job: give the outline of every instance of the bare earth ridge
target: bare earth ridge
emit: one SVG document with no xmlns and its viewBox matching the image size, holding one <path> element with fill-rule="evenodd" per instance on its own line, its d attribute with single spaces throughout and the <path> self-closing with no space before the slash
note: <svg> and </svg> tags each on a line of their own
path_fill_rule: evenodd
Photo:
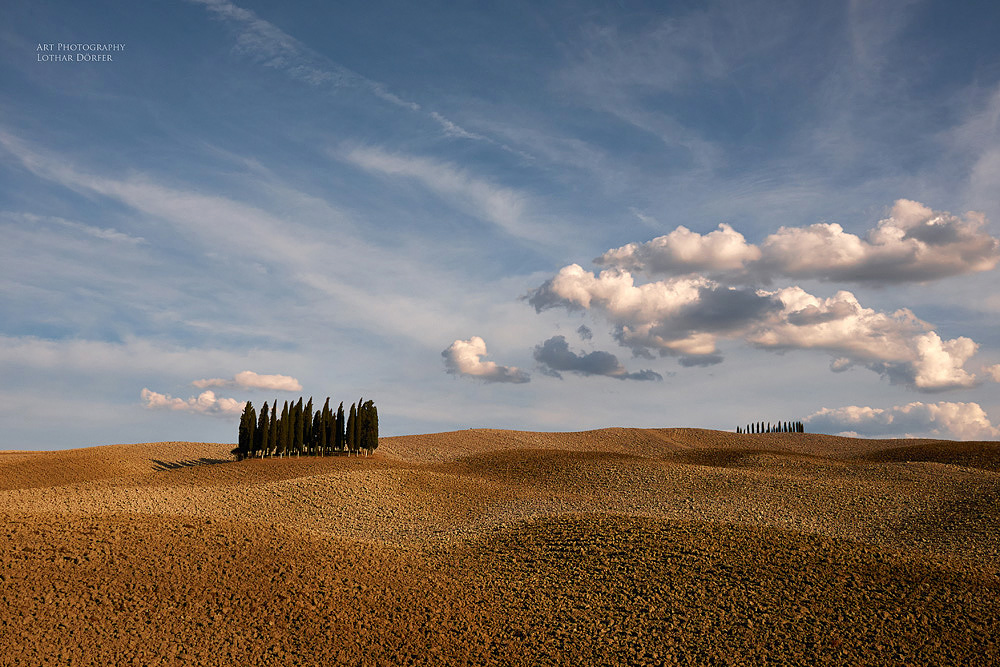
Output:
<svg viewBox="0 0 1000 667">
<path fill-rule="evenodd" d="M 693 429 L 613 429 L 574 433 L 479 430 L 381 439 L 375 456 L 230 461 L 230 444 L 166 442 L 47 452 L 0 452 L 0 665 L 477 665 L 1000 664 L 1000 443 L 923 440 L 866 440 L 807 434 L 748 435 Z"/>
</svg>

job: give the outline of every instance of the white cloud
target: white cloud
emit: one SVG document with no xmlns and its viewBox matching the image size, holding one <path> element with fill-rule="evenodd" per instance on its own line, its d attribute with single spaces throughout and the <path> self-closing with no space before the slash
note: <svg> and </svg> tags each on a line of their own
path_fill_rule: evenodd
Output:
<svg viewBox="0 0 1000 667">
<path fill-rule="evenodd" d="M 996 364 L 984 368 L 984 373 L 990 377 L 994 382 L 1000 382 L 1000 364 Z"/>
<path fill-rule="evenodd" d="M 512 383 L 527 383 L 531 377 L 525 372 L 515 367 L 501 366 L 492 361 L 483 361 L 482 357 L 488 355 L 485 341 L 480 336 L 473 336 L 466 340 L 456 340 L 445 350 L 441 353 L 448 373 L 473 377 L 489 382 Z"/>
<path fill-rule="evenodd" d="M 768 237 L 762 245 L 764 270 L 790 277 L 884 283 L 912 281 L 923 282 L 950 276 L 990 270 L 1000 261 L 1000 242 L 984 231 L 985 219 L 981 213 L 969 212 L 963 218 L 944 212 L 937 212 L 917 202 L 901 199 L 896 201 L 889 216 L 867 233 L 867 240 L 845 232 L 840 225 L 820 223 L 803 228 L 783 228 Z"/>
<path fill-rule="evenodd" d="M 840 291 L 830 298 L 819 298 L 796 286 L 773 291 L 726 287 L 704 277 L 682 277 L 636 285 L 629 271 L 603 270 L 598 276 L 575 264 L 562 268 L 556 276 L 528 294 L 528 301 L 539 311 L 556 307 L 597 311 L 612 323 L 618 341 L 640 355 L 651 350 L 681 356 L 682 365 L 706 365 L 720 362 L 716 343 L 721 339 L 742 339 L 755 346 L 771 350 L 814 349 L 831 353 L 835 358 L 833 369 L 841 371 L 856 363 L 886 376 L 890 381 L 923 391 L 936 391 L 972 386 L 977 378 L 963 367 L 977 350 L 976 342 L 964 337 L 944 341 L 926 324 L 905 308 L 889 314 L 863 307 L 851 292 Z"/>
<path fill-rule="evenodd" d="M 246 403 L 232 398 L 218 398 L 212 390 L 206 390 L 197 396 L 186 399 L 176 398 L 144 388 L 140 394 L 146 408 L 189 412 L 227 418 L 241 415 Z"/>
<path fill-rule="evenodd" d="M 682 275 L 694 272 L 729 275 L 731 282 L 745 282 L 750 276 L 767 280 L 780 276 L 792 278 L 884 284 L 906 282 L 924 282 L 945 277 L 991 270 L 1000 262 L 1000 241 L 986 233 L 983 213 L 969 212 L 963 217 L 933 210 L 917 202 L 901 199 L 895 202 L 889 217 L 882 220 L 862 238 L 847 232 L 837 223 L 818 223 L 804 227 L 784 227 L 765 238 L 760 247 L 747 243 L 744 236 L 727 225 L 720 225 L 718 230 L 702 235 L 681 226 L 669 234 L 641 244 L 634 243 L 610 250 L 594 261 L 599 264 L 656 275 Z"/>
<path fill-rule="evenodd" d="M 440 342 L 440 332 L 434 333 L 432 324 L 462 316 L 429 295 L 457 289 L 455 277 L 441 274 L 430 255 L 422 261 L 411 249 L 388 250 L 361 239 L 350 220 L 324 201 L 308 199 L 305 219 L 322 220 L 324 224 L 308 225 L 297 215 L 289 215 L 288 210 L 303 211 L 303 194 L 283 192 L 275 207 L 279 214 L 223 196 L 210 196 L 194 190 L 165 186 L 144 175 L 131 175 L 126 181 L 85 172 L 85 167 L 77 168 L 70 159 L 38 150 L 0 128 L 0 144 L 37 176 L 79 192 L 104 196 L 170 225 L 181 237 L 198 242 L 201 251 L 212 252 L 225 247 L 227 255 L 275 269 L 297 280 L 301 285 L 337 299 L 338 317 L 347 309 L 356 321 L 379 331 L 390 331 L 416 339 L 433 350 Z M 383 270 L 362 287 L 356 280 L 359 271 L 371 269 L 366 258 L 376 255 L 383 259 Z M 414 294 L 410 281 L 400 278 L 421 275 L 426 291 Z M 379 300 L 372 300 L 373 289 L 379 291 Z M 429 326 L 412 326 L 418 320 Z M 261 184 L 253 180 L 252 185 L 259 188 Z"/>
<path fill-rule="evenodd" d="M 680 275 L 697 272 L 742 272 L 746 266 L 762 257 L 760 249 L 746 242 L 742 235 L 727 224 L 720 224 L 718 229 L 705 235 L 699 234 L 679 225 L 672 233 L 641 244 L 631 243 L 616 249 L 610 250 L 594 260 L 596 264 L 616 267 L 627 270 L 640 270 L 651 274 Z"/>
<path fill-rule="evenodd" d="M 253 388 L 268 389 L 276 391 L 302 391 L 302 386 L 298 380 L 293 377 L 284 375 L 263 375 L 250 371 L 244 371 L 236 374 L 232 379 L 215 378 L 198 380 L 191 383 L 197 388 L 218 387 L 235 387 L 248 389 Z"/>
<path fill-rule="evenodd" d="M 795 286 L 772 293 L 782 305 L 782 310 L 770 316 L 746 334 L 747 341 L 762 348 L 775 349 L 820 349 L 835 355 L 834 370 L 844 370 L 851 364 L 863 365 L 886 376 L 894 383 L 904 384 L 923 391 L 935 391 L 972 386 L 977 378 L 962 367 L 977 350 L 976 342 L 964 337 L 944 341 L 924 322 L 906 308 L 887 314 L 863 307 L 852 292 L 839 291 L 832 297 L 824 299 L 816 297 Z"/>
<path fill-rule="evenodd" d="M 615 327 L 615 335 L 619 342 L 640 354 L 651 348 L 665 354 L 674 354 L 690 357 L 704 356 L 716 359 L 716 342 L 721 337 L 731 337 L 762 317 L 777 306 L 767 294 L 752 290 L 729 288 L 703 277 L 682 277 L 637 285 L 628 271 L 607 270 L 595 275 L 575 264 L 562 268 L 556 276 L 528 295 L 528 300 L 538 311 L 561 306 L 570 309 L 594 309 L 606 317 Z"/>
<path fill-rule="evenodd" d="M 834 409 L 824 408 L 803 420 L 814 431 L 857 435 L 906 437 L 913 436 L 933 436 L 965 440 L 995 439 L 1000 437 L 1000 429 L 991 424 L 989 417 L 978 403 L 945 402 L 931 403 L 912 402 L 908 404 L 887 409 L 857 406 L 850 406 Z"/>
<path fill-rule="evenodd" d="M 431 112 L 431 117 L 440 124 L 446 135 L 457 138 L 480 140 L 491 141 L 483 136 L 466 130 L 441 114 L 437 112 Z"/>
</svg>

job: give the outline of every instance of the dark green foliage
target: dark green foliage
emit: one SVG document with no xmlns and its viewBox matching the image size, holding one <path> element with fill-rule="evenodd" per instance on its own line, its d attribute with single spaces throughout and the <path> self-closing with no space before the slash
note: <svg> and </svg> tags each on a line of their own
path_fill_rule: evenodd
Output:
<svg viewBox="0 0 1000 667">
<path fill-rule="evenodd" d="M 236 449 L 238 458 L 242 459 L 247 457 L 252 449 L 256 425 L 256 414 L 250 402 L 248 401 L 241 416 L 238 434 L 238 445 Z"/>
<path fill-rule="evenodd" d="M 304 447 L 304 452 L 309 453 L 314 453 L 313 430 L 313 421 L 314 417 L 313 406 L 313 400 L 311 396 L 305 407 L 303 414 L 304 422 L 303 426 L 304 430 L 304 435 L 303 439 Z"/>
<path fill-rule="evenodd" d="M 294 443 L 293 450 L 297 454 L 301 455 L 304 449 L 304 439 L 305 431 L 304 424 L 305 420 L 303 400 L 300 396 L 294 410 L 295 415 L 293 439 Z"/>
<path fill-rule="evenodd" d="M 288 402 L 285 400 L 279 420 L 278 456 L 282 456 L 289 450 L 291 442 L 291 433 L 289 427 L 290 423 Z"/>
<path fill-rule="evenodd" d="M 357 424 L 356 407 L 353 403 L 350 408 L 346 424 L 346 449 L 349 453 L 357 450 Z"/>
<path fill-rule="evenodd" d="M 335 452 L 365 452 L 370 455 L 378 446 L 378 413 L 373 401 L 361 399 L 357 404 L 352 404 L 346 418 L 343 401 L 335 413 L 330 407 L 330 397 L 326 399 L 321 409 L 315 409 L 312 397 L 303 405 L 304 398 L 300 397 L 297 401 L 285 402 L 279 415 L 276 399 L 273 404 L 263 403 L 259 416 L 248 401 L 241 416 L 239 428 L 239 444 L 231 452 L 239 459 L 255 456 L 282 456 L 293 453 L 325 456 Z"/>
<path fill-rule="evenodd" d="M 320 435 L 319 433 L 320 448 L 324 455 L 328 453 L 333 446 L 332 437 L 332 430 L 333 414 L 329 405 L 330 400 L 328 396 L 320 414 Z"/>
<path fill-rule="evenodd" d="M 744 427 L 737 427 L 736 432 L 746 434 L 769 433 L 804 433 L 804 423 L 800 421 L 781 421 L 773 423 L 761 421 L 748 424 Z"/>
<path fill-rule="evenodd" d="M 269 455 L 276 451 L 277 445 L 278 430 L 277 425 L 277 412 L 276 399 L 272 405 L 270 418 L 269 439 L 267 447 L 265 449 L 265 454 Z"/>
<path fill-rule="evenodd" d="M 323 426 L 322 422 L 323 414 L 320 409 L 314 413 L 313 421 L 311 427 L 311 450 L 314 455 L 326 455 L 324 444 L 322 441 Z"/>
<path fill-rule="evenodd" d="M 259 456 L 265 451 L 268 445 L 270 436 L 269 432 L 270 428 L 269 405 L 265 402 L 261 408 L 258 424 L 254 439 L 253 447 L 251 451 L 251 456 Z"/>
<path fill-rule="evenodd" d="M 333 431 L 335 451 L 344 451 L 346 448 L 346 437 L 345 433 L 346 425 L 346 418 L 342 401 L 339 405 L 334 421 L 334 431 Z"/>
<path fill-rule="evenodd" d="M 373 452 L 378 446 L 378 419 L 377 410 L 374 405 L 373 401 L 369 400 L 361 405 L 358 411 L 358 427 L 359 439 L 358 443 L 359 449 L 365 450 L 369 453 Z"/>
</svg>

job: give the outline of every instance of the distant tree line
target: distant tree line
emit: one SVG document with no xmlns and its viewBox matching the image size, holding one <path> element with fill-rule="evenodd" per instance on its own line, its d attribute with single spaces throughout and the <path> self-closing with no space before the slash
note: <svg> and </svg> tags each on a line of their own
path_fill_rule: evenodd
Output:
<svg viewBox="0 0 1000 667">
<path fill-rule="evenodd" d="M 800 421 L 783 421 L 774 423 L 766 422 L 759 422 L 747 424 L 746 427 L 737 427 L 736 432 L 741 433 L 804 433 L 804 424 Z"/>
<path fill-rule="evenodd" d="M 297 402 L 285 402 L 279 415 L 276 400 L 270 407 L 266 401 L 261 407 L 259 416 L 251 403 L 247 402 L 239 424 L 238 446 L 231 451 L 239 460 L 255 457 L 298 455 L 326 456 L 347 453 L 373 452 L 378 447 L 378 413 L 373 401 L 359 400 L 357 404 L 352 404 L 346 417 L 342 401 L 335 412 L 330 407 L 330 399 L 327 398 L 322 408 L 314 411 L 312 397 L 304 404 L 301 396 Z"/>
</svg>

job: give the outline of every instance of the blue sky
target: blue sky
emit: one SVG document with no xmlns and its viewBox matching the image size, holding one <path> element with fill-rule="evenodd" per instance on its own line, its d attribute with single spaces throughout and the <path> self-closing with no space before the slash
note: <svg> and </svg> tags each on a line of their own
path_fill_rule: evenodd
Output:
<svg viewBox="0 0 1000 667">
<path fill-rule="evenodd" d="M 810 431 L 885 436 L 1000 437 L 1000 298 L 996 267 L 1000 257 L 1000 49 L 993 34 L 1000 8 L 939 2 L 501 3 L 495 7 L 451 3 L 162 1 L 143 3 L 14 2 L 6 3 L 0 37 L 0 449 L 48 449 L 155 440 L 232 441 L 241 402 L 332 396 L 336 402 L 375 399 L 384 435 L 480 427 L 571 431 L 607 426 L 687 426 L 728 429 L 756 420 L 804 419 Z M 79 62 L 78 54 L 110 55 L 110 61 Z M 80 50 L 108 44 L 125 44 L 117 51 Z"/>
</svg>

